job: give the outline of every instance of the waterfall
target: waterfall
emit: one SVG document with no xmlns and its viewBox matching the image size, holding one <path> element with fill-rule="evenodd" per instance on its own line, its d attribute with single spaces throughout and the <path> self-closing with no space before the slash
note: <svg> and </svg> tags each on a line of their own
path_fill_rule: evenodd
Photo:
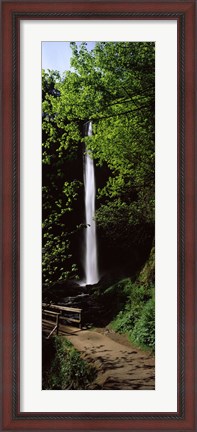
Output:
<svg viewBox="0 0 197 432">
<path fill-rule="evenodd" d="M 85 218 L 86 222 L 85 239 L 85 272 L 86 284 L 89 285 L 96 284 L 99 279 L 98 275 L 97 252 L 96 224 L 94 219 L 95 213 L 95 184 L 94 161 L 86 151 L 84 158 L 84 175 L 85 197 Z M 87 135 L 90 136 L 92 135 L 92 122 L 89 122 Z"/>
</svg>

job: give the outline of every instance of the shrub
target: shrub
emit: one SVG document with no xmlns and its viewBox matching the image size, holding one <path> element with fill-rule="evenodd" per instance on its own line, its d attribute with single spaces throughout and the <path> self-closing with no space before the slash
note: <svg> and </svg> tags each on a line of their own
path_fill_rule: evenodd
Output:
<svg viewBox="0 0 197 432">
<path fill-rule="evenodd" d="M 57 335 L 54 339 L 55 352 L 53 361 L 52 361 L 50 369 L 48 373 L 48 378 L 44 385 L 44 389 L 54 389 L 59 390 L 70 389 L 75 390 L 86 389 L 96 376 L 96 372 L 95 368 L 87 363 L 82 359 L 81 360 L 80 354 L 66 338 Z"/>
<path fill-rule="evenodd" d="M 133 330 L 131 333 L 131 338 L 134 343 L 143 347 L 150 347 L 153 351 L 155 348 L 155 304 L 154 299 L 151 299 L 144 305 L 140 318 L 137 320 Z"/>
<path fill-rule="evenodd" d="M 129 300 L 125 306 L 124 309 L 119 312 L 116 317 L 111 323 L 111 327 L 116 331 L 123 333 L 127 333 L 129 337 L 136 345 L 149 348 L 154 351 L 155 327 L 155 313 L 154 292 L 154 287 L 152 286 L 147 287 L 147 286 L 130 283 L 130 289 Z"/>
</svg>

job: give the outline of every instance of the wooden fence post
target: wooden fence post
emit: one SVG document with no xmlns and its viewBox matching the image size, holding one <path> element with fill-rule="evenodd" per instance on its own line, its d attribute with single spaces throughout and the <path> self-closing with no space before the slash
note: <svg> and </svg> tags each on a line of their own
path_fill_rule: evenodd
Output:
<svg viewBox="0 0 197 432">
<path fill-rule="evenodd" d="M 56 322 L 57 330 L 57 334 L 58 336 L 59 328 L 59 312 L 56 317 Z"/>
</svg>

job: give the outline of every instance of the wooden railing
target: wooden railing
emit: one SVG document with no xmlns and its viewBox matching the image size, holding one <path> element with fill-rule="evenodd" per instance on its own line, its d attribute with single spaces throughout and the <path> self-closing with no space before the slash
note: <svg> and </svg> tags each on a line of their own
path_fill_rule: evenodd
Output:
<svg viewBox="0 0 197 432">
<path fill-rule="evenodd" d="M 47 339 L 51 337 L 49 336 L 53 336 L 52 335 L 56 330 L 56 334 L 58 335 L 59 329 L 59 318 L 60 314 L 59 312 L 55 312 L 47 310 L 43 310 L 43 318 L 47 316 L 51 317 L 55 317 L 56 318 L 55 325 L 51 332 L 50 333 L 47 337 Z M 47 319 L 46 321 L 48 321 Z"/>
<path fill-rule="evenodd" d="M 82 309 L 57 305 L 44 303 L 42 304 L 43 312 L 42 310 L 43 315 L 42 320 L 43 318 L 43 322 L 51 322 L 49 318 L 55 318 L 55 319 L 52 323 L 52 325 L 54 321 L 54 327 L 51 332 L 48 336 L 48 339 L 56 330 L 56 334 L 58 334 L 60 321 L 64 324 L 73 323 L 74 323 L 78 324 L 80 329 L 81 329 L 82 325 Z"/>
</svg>

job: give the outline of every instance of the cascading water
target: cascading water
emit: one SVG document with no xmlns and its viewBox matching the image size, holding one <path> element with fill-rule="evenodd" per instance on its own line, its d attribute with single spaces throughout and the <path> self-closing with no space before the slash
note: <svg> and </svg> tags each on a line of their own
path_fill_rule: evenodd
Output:
<svg viewBox="0 0 197 432">
<path fill-rule="evenodd" d="M 86 221 L 85 240 L 85 271 L 86 285 L 92 285 L 97 283 L 99 279 L 98 274 L 97 251 L 96 225 L 94 218 L 95 214 L 95 182 L 94 165 L 94 161 L 86 151 L 84 158 L 84 175 L 85 197 L 85 217 Z M 89 122 L 87 135 L 90 136 L 92 135 L 92 122 Z"/>
</svg>

